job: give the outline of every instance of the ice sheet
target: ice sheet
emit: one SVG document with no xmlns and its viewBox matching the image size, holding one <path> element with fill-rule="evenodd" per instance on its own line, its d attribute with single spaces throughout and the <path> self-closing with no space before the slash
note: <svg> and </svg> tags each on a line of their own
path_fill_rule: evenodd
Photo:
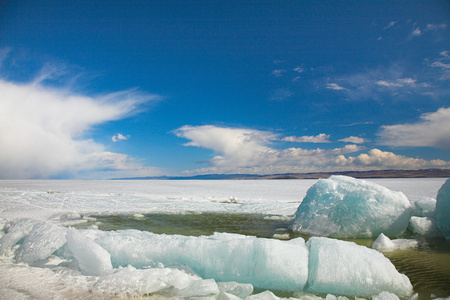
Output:
<svg viewBox="0 0 450 300">
<path fill-rule="evenodd" d="M 19 247 L 30 233 L 34 225 L 44 220 L 54 225 L 68 225 L 88 220 L 90 214 L 108 215 L 113 214 L 143 215 L 149 213 L 182 213 L 201 212 L 260 213 L 271 218 L 278 217 L 282 218 L 293 216 L 308 189 L 317 180 L 250 181 L 19 181 L 0 181 L 0 226 L 9 231 L 0 238 L 0 253 L 3 257 L 0 261 L 0 298 L 11 299 L 95 299 L 115 297 L 99 289 L 93 292 L 94 285 L 102 278 L 109 276 L 94 277 L 81 274 L 72 254 L 66 245 L 35 267 L 24 264 L 15 263 L 14 257 Z M 410 200 L 417 201 L 426 197 L 434 198 L 446 179 L 370 179 L 393 190 L 399 190 L 405 193 Z M 221 288 L 221 282 L 216 282 L 221 292 L 210 299 L 236 299 L 228 288 Z M 304 299 L 323 299 L 315 295 L 304 293 L 296 293 L 296 297 Z M 251 296 L 266 300 L 273 296 L 277 299 L 272 293 L 265 293 Z M 96 239 L 99 230 L 92 230 L 93 234 L 89 235 L 85 232 L 87 238 Z M 129 286 L 122 293 L 135 293 L 137 288 Z M 30 218 L 26 221 L 15 222 L 14 218 Z M 249 286 L 236 288 L 247 290 Z M 237 296 L 244 298 L 245 293 Z"/>
</svg>

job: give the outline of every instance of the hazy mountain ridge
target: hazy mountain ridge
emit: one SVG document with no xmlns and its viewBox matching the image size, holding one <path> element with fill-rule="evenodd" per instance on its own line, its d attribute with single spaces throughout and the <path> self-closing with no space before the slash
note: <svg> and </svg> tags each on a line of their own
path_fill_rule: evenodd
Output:
<svg viewBox="0 0 450 300">
<path fill-rule="evenodd" d="M 271 174 L 267 175 L 247 174 L 211 174 L 191 176 L 170 176 L 148 177 L 122 178 L 113 178 L 116 180 L 225 180 L 227 179 L 238 180 L 277 179 L 310 179 L 327 178 L 333 175 L 344 175 L 356 178 L 431 178 L 450 177 L 450 169 L 423 169 L 421 170 L 381 170 L 359 171 L 326 172 L 300 173 Z"/>
</svg>

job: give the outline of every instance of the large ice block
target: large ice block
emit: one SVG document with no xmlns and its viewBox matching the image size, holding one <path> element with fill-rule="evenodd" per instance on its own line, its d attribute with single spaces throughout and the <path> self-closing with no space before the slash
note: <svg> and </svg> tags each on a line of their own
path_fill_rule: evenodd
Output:
<svg viewBox="0 0 450 300">
<path fill-rule="evenodd" d="M 392 191 L 387 188 L 374 183 L 345 176 L 332 176 L 327 179 L 321 179 L 309 189 L 298 209 L 291 225 L 292 230 L 312 235 L 327 236 L 344 238 L 357 237 L 373 237 L 383 233 L 388 236 L 396 236 L 404 232 L 407 227 L 410 218 L 413 212 L 413 208 L 405 195 L 400 192 Z"/>
<path fill-rule="evenodd" d="M 25 262 L 29 264 L 48 258 L 51 254 L 66 243 L 66 229 L 46 222 L 37 222 L 32 228 L 28 236 L 24 240 L 16 254 L 16 260 Z"/>
<path fill-rule="evenodd" d="M 310 252 L 309 261 L 309 277 L 305 288 L 307 292 L 320 293 L 327 293 L 341 295 L 375 296 L 384 291 L 390 292 L 402 297 L 412 295 L 413 288 L 408 278 L 404 275 L 399 273 L 391 262 L 381 253 L 363 246 L 356 245 L 355 243 L 322 237 L 312 237 L 306 244 Z"/>
<path fill-rule="evenodd" d="M 67 245 L 78 263 L 81 271 L 83 275 L 101 276 L 110 274 L 113 270 L 111 262 L 111 255 L 107 251 L 90 239 L 84 236 L 75 229 L 70 227 L 67 231 Z"/>
<path fill-rule="evenodd" d="M 435 216 L 436 216 L 436 224 L 446 239 L 450 239 L 450 179 L 447 179 L 438 192 L 437 197 Z"/>
<path fill-rule="evenodd" d="M 161 235 L 133 230 L 106 232 L 99 234 L 95 241 L 110 253 L 112 262 L 115 267 L 130 265 L 140 268 L 162 264 L 166 266 L 176 266 L 185 265 L 203 278 L 213 278 L 218 281 L 233 281 L 252 284 L 256 287 L 298 291 L 303 289 L 308 276 L 308 251 L 302 238 L 284 241 L 232 234 L 215 234 L 211 236 L 194 237 L 174 235 Z M 98 230 L 91 233 L 100 233 Z"/>
<path fill-rule="evenodd" d="M 4 229 L 8 232 L 0 238 L 0 256 L 6 256 L 12 254 L 12 249 L 18 242 L 29 234 L 35 224 L 41 223 L 42 222 L 34 219 L 25 218 L 20 219 L 16 219 L 12 221 L 7 223 Z"/>
</svg>

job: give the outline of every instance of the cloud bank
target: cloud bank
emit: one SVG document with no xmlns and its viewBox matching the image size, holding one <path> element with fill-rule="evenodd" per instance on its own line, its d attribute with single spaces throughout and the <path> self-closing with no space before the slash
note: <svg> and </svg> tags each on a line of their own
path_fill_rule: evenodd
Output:
<svg viewBox="0 0 450 300">
<path fill-rule="evenodd" d="M 155 174 L 156 169 L 143 166 L 127 155 L 108 151 L 105 146 L 85 137 L 93 126 L 106 122 L 122 119 L 138 112 L 141 105 L 159 99 L 153 95 L 146 95 L 133 90 L 124 91 L 91 97 L 73 93 L 63 88 L 51 88 L 42 84 L 42 77 L 30 83 L 21 84 L 0 80 L 0 92 L 2 96 L 0 103 L 0 178 L 4 179 L 11 178 L 21 179 L 36 178 L 107 178 L 112 175 L 119 177 L 133 175 L 144 175 Z"/>
<path fill-rule="evenodd" d="M 450 167 L 450 163 L 442 160 L 427 160 L 411 158 L 376 149 L 372 149 L 367 152 L 352 156 L 350 154 L 362 151 L 366 148 L 353 144 L 349 144 L 339 148 L 325 149 L 319 148 L 315 149 L 289 148 L 281 150 L 270 147 L 275 141 L 280 140 L 276 135 L 268 131 L 260 131 L 256 130 L 205 125 L 206 126 L 184 126 L 174 131 L 177 136 L 190 140 L 185 146 L 194 146 L 213 150 L 215 155 L 209 161 L 210 167 L 195 170 L 186 172 L 191 174 L 212 173 L 255 173 L 260 174 L 302 172 L 333 171 L 379 169 L 415 169 L 437 167 Z M 363 142 L 352 137 L 352 140 Z"/>
<path fill-rule="evenodd" d="M 381 130 L 378 134 L 380 144 L 392 146 L 434 147 L 450 151 L 450 108 L 441 108 L 435 112 L 422 114 L 419 122 L 410 124 L 403 124 L 387 126 L 382 126 Z"/>
</svg>

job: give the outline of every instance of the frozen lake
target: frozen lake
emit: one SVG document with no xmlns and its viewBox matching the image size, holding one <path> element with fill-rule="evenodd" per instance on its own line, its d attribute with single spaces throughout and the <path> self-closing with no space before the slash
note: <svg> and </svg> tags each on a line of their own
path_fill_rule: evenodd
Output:
<svg viewBox="0 0 450 300">
<path fill-rule="evenodd" d="M 2 225 L 17 218 L 30 218 L 61 226 L 73 226 L 79 229 L 90 230 L 92 237 L 106 231 L 131 230 L 149 231 L 159 234 L 174 234 L 188 236 L 210 235 L 216 232 L 234 233 L 267 238 L 290 239 L 298 237 L 310 238 L 289 232 L 287 227 L 308 189 L 316 180 L 240 180 L 134 181 L 12 181 L 0 181 L 0 221 Z M 36 265 L 16 264 L 12 257 L 6 256 L 0 263 L 0 298 L 22 299 L 75 298 L 83 299 L 114 298 L 104 290 L 92 288 L 98 279 L 77 273 L 58 256 L 54 257 L 55 261 L 47 261 Z M 444 287 L 448 274 L 449 251 L 446 243 L 423 241 L 427 255 L 422 257 L 424 251 L 412 250 L 387 254 L 401 272 L 416 276 L 416 281 L 410 278 L 421 299 L 429 299 L 432 293 L 438 296 L 449 296 L 450 287 Z M 412 203 L 424 198 L 434 198 L 446 179 L 373 179 L 369 180 L 391 189 L 403 192 Z M 438 269 L 430 272 L 445 272 L 436 280 L 440 281 L 435 291 L 426 281 L 428 269 L 417 267 L 418 262 L 410 259 L 417 256 L 423 261 L 437 261 Z M 302 298 L 300 294 L 285 294 L 281 291 L 275 291 L 278 295 Z M 357 243 L 370 246 L 372 240 L 356 240 Z"/>
</svg>

